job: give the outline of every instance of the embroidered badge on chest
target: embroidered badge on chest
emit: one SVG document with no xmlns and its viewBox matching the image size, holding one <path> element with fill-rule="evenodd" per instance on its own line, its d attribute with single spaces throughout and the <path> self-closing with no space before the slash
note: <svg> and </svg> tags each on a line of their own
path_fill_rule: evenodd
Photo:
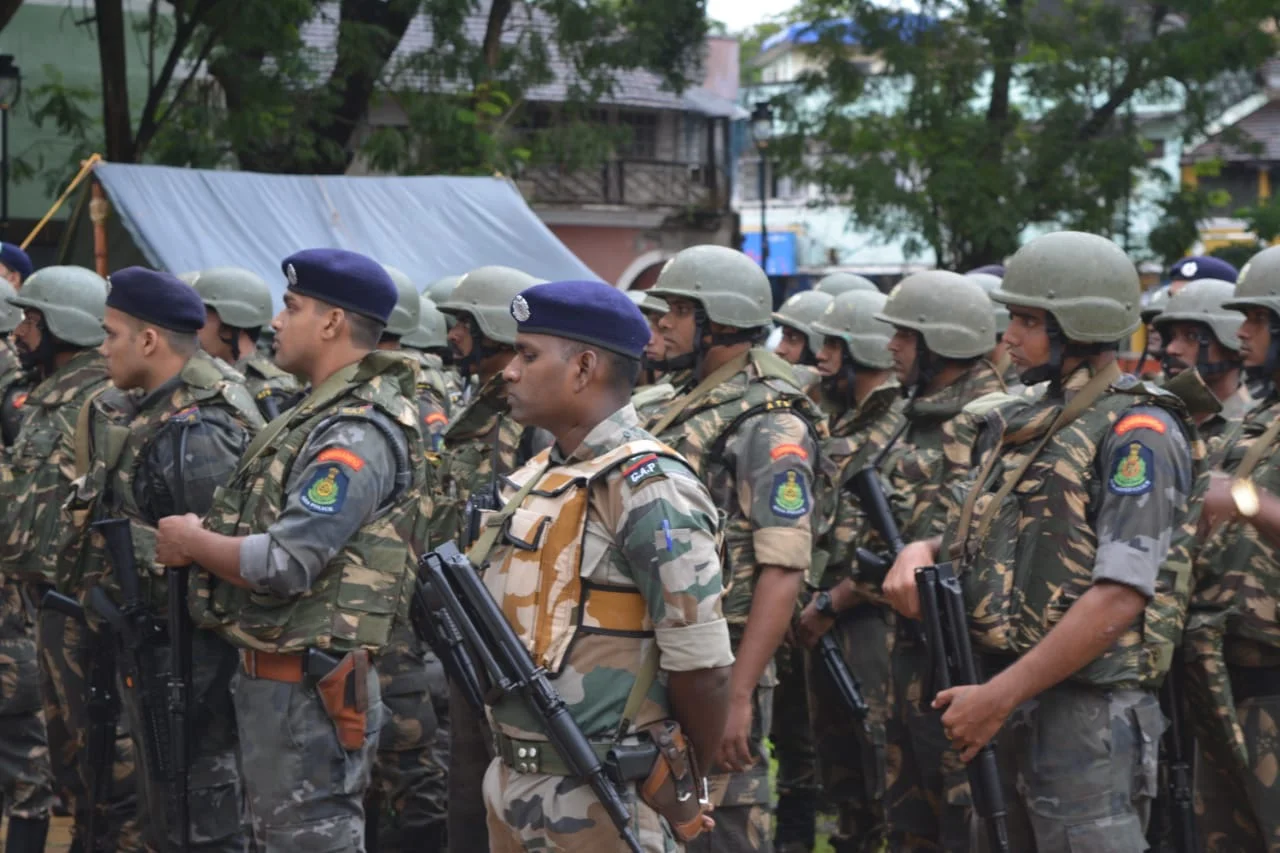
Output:
<svg viewBox="0 0 1280 853">
<path fill-rule="evenodd" d="M 1116 495 L 1135 496 L 1149 493 L 1153 488 L 1153 452 L 1141 442 L 1131 442 L 1118 448 L 1113 457 L 1108 485 L 1109 490 Z"/>
<path fill-rule="evenodd" d="M 806 482 L 799 471 L 791 469 L 775 475 L 771 492 L 770 508 L 774 514 L 786 518 L 799 518 L 810 511 L 810 500 Z"/>
<path fill-rule="evenodd" d="M 346 499 L 349 479 L 337 464 L 316 469 L 302 491 L 300 502 L 305 508 L 316 513 L 326 515 L 336 515 L 341 509 Z"/>
</svg>

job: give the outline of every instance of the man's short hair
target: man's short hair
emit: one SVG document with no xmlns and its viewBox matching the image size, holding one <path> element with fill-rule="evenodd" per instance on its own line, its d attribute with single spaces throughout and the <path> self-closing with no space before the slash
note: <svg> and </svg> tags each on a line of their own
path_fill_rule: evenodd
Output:
<svg viewBox="0 0 1280 853">
<path fill-rule="evenodd" d="M 156 326 L 152 326 L 166 341 L 170 349 L 177 355 L 187 357 L 194 355 L 200 349 L 197 333 L 189 332 L 180 332 Z"/>
<path fill-rule="evenodd" d="M 357 347 L 371 350 L 376 348 L 386 326 L 375 319 L 349 311 L 345 311 L 346 317 L 350 328 L 351 342 Z"/>
<path fill-rule="evenodd" d="M 624 395 L 629 397 L 633 391 L 641 371 L 640 361 L 614 351 L 580 342 L 564 339 L 563 355 L 566 361 L 583 352 L 590 350 L 596 353 L 602 363 L 606 365 L 610 388 L 620 396 Z"/>
</svg>

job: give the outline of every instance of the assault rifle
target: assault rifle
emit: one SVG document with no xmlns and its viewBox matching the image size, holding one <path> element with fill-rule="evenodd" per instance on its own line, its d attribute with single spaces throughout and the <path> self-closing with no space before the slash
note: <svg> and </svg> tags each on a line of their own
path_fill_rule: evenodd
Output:
<svg viewBox="0 0 1280 853">
<path fill-rule="evenodd" d="M 1175 654 L 1173 663 L 1162 685 L 1159 697 L 1162 710 L 1169 723 L 1162 737 L 1160 756 L 1162 790 L 1155 803 L 1148 838 L 1152 850 L 1161 850 L 1166 837 L 1172 844 L 1172 849 L 1178 853 L 1190 853 L 1202 849 L 1198 846 L 1192 786 L 1192 757 L 1194 753 L 1194 735 L 1183 716 L 1183 675 L 1181 654 Z"/>
<path fill-rule="evenodd" d="M 518 694 L 538 720 L 549 741 L 574 776 L 588 782 L 630 851 L 641 853 L 639 842 L 630 828 L 631 814 L 585 734 L 572 718 L 562 697 L 557 693 L 546 671 L 537 665 L 482 582 L 473 564 L 450 542 L 421 558 L 410 613 L 417 635 L 431 646 L 452 679 L 478 714 L 508 695 Z"/>
<path fill-rule="evenodd" d="M 933 661 L 932 685 L 926 689 L 926 697 L 955 686 L 980 684 L 981 680 L 969 637 L 968 616 L 959 582 L 949 561 L 917 569 L 915 575 L 925 636 Z M 986 823 L 991 848 L 998 853 L 1010 853 L 1006 808 L 993 743 L 988 743 L 966 767 L 976 812 Z"/>
<path fill-rule="evenodd" d="M 100 853 L 100 813 L 110 800 L 115 752 L 116 729 L 120 711 L 119 697 L 115 688 L 115 657 L 111 643 L 89 641 L 87 645 L 89 650 L 87 681 L 88 692 L 87 711 L 89 723 L 86 733 L 86 753 L 90 776 L 87 798 L 86 853 Z M 42 598 L 40 608 L 55 611 L 77 622 L 83 630 L 90 631 L 84 609 L 78 601 L 50 589 Z"/>
</svg>

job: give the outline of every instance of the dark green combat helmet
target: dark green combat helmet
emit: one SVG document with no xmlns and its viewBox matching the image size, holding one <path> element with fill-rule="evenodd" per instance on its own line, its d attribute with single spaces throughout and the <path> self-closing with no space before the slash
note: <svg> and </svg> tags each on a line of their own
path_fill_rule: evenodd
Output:
<svg viewBox="0 0 1280 853">
<path fill-rule="evenodd" d="M 627 295 L 631 300 L 643 313 L 661 316 L 669 312 L 669 306 L 666 301 L 654 295 L 649 290 L 628 290 Z"/>
<path fill-rule="evenodd" d="M 247 269 L 233 266 L 220 266 L 194 272 L 185 273 L 180 277 L 193 287 L 207 308 L 216 312 L 221 322 L 228 326 L 245 330 L 269 327 L 273 317 L 272 294 L 267 282 L 259 275 Z"/>
<path fill-rule="evenodd" d="M 990 300 L 983 289 L 965 276 L 951 272 L 935 270 L 916 273 L 902 280 L 891 290 L 882 310 L 875 315 L 877 320 L 917 332 L 930 352 L 949 359 L 966 360 L 986 355 L 996 346 L 995 323 Z"/>
<path fill-rule="evenodd" d="M 436 307 L 444 303 L 451 295 L 461 276 L 445 276 L 430 283 L 423 289 L 422 294 L 428 297 Z M 447 327 L 452 327 L 455 321 L 453 316 L 445 313 L 444 318 Z"/>
<path fill-rule="evenodd" d="M 890 369 L 893 365 L 892 355 L 887 351 L 892 328 L 875 317 L 884 310 L 887 297 L 879 292 L 851 290 L 838 295 L 812 325 L 813 333 L 823 337 L 836 337 L 843 341 L 849 354 L 856 363 L 874 369 Z"/>
<path fill-rule="evenodd" d="M 1238 331 L 1244 315 L 1223 306 L 1235 296 L 1235 285 L 1227 281 L 1212 279 L 1199 279 L 1188 282 L 1177 294 L 1171 296 L 1154 322 L 1166 346 L 1172 335 L 1172 325 L 1179 323 L 1194 324 L 1199 344 L 1195 367 L 1202 377 L 1208 378 L 1240 366 L 1238 361 L 1211 361 L 1209 334 L 1224 348 L 1236 353 L 1240 350 Z M 1175 373 L 1178 365 L 1166 351 L 1163 362 L 1166 374 Z"/>
<path fill-rule="evenodd" d="M 383 263 L 383 267 L 391 278 L 397 290 L 397 301 L 388 318 L 384 334 L 400 338 L 414 333 L 419 328 L 420 294 L 406 273 L 394 267 Z"/>
<path fill-rule="evenodd" d="M 419 325 L 415 331 L 401 338 L 401 345 L 420 350 L 448 349 L 446 318 L 425 294 L 419 295 Z"/>
<path fill-rule="evenodd" d="M 462 276 L 447 300 L 437 303 L 439 310 L 447 314 L 466 314 L 470 316 L 479 332 L 491 341 L 509 346 L 514 344 L 518 326 L 510 311 L 510 305 L 515 296 L 528 287 L 546 282 L 514 268 L 494 265 L 481 267 Z"/>
<path fill-rule="evenodd" d="M 1246 263 L 1237 280 L 1235 294 L 1232 299 L 1224 303 L 1224 307 L 1246 315 L 1251 308 L 1264 308 L 1270 311 L 1270 346 L 1264 363 L 1247 369 L 1251 381 L 1259 384 L 1258 391 L 1262 392 L 1280 367 L 1280 247 L 1270 247 L 1256 254 Z"/>
<path fill-rule="evenodd" d="M 804 334 L 808 340 L 808 346 L 811 355 L 815 356 L 821 350 L 823 336 L 812 331 L 812 325 L 831 304 L 834 298 L 831 294 L 813 289 L 797 293 L 786 300 L 780 308 L 770 316 L 779 325 L 795 329 Z"/>
<path fill-rule="evenodd" d="M 22 310 L 8 301 L 18 293 L 7 280 L 0 279 L 0 334 L 8 334 L 13 332 L 22 321 Z"/>
<path fill-rule="evenodd" d="M 40 311 L 51 334 L 64 342 L 86 348 L 100 346 L 105 338 L 103 325 L 108 284 L 105 279 L 93 271 L 80 266 L 52 266 L 42 268 L 26 280 L 20 292 L 7 300 L 11 305 Z"/>
<path fill-rule="evenodd" d="M 1171 297 L 1171 292 L 1169 286 L 1163 286 L 1151 292 L 1142 304 L 1139 312 L 1141 323 L 1145 325 L 1151 325 L 1165 308 Z"/>
<path fill-rule="evenodd" d="M 1000 288 L 1001 280 L 998 276 L 989 273 L 977 272 L 965 273 L 966 278 L 978 284 L 989 296 Z M 1010 315 L 1007 309 L 1001 304 L 991 299 L 991 304 L 996 326 L 997 337 L 1002 336 L 1009 326 Z"/>
<path fill-rule="evenodd" d="M 666 263 L 650 293 L 661 298 L 683 298 L 697 303 L 711 322 L 740 329 L 751 329 L 767 326 L 771 320 L 772 292 L 768 278 L 758 264 L 741 252 L 721 246 L 699 245 L 682 250 Z"/>
<path fill-rule="evenodd" d="M 855 274 L 843 272 L 836 272 L 828 275 L 819 280 L 813 290 L 829 294 L 834 297 L 846 292 L 854 291 L 881 292 L 875 283 L 866 278 Z"/>
</svg>

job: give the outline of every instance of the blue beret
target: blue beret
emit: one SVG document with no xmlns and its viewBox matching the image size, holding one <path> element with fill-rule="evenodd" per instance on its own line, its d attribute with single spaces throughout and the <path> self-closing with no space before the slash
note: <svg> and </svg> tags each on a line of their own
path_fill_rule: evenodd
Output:
<svg viewBox="0 0 1280 853">
<path fill-rule="evenodd" d="M 634 359 L 640 358 L 651 334 L 650 326 L 641 311 L 623 291 L 598 281 L 561 281 L 533 286 L 522 291 L 512 301 L 510 309 L 520 332 L 556 336 L 595 345 Z"/>
<path fill-rule="evenodd" d="M 31 261 L 26 252 L 17 245 L 5 242 L 0 244 L 0 262 L 10 269 L 18 273 L 23 280 L 30 276 L 33 269 Z"/>
<path fill-rule="evenodd" d="M 282 269 L 286 276 L 289 290 L 376 320 L 385 325 L 398 300 L 398 291 L 390 276 L 380 264 L 367 256 L 347 250 L 319 248 L 300 251 L 283 260 Z"/>
<path fill-rule="evenodd" d="M 1238 270 L 1231 264 L 1218 258 L 1210 256 L 1191 256 L 1183 259 L 1174 264 L 1168 272 L 1169 279 L 1173 281 L 1187 281 L 1210 278 L 1235 283 L 1238 277 Z"/>
<path fill-rule="evenodd" d="M 109 276 L 106 306 L 157 326 L 177 332 L 192 333 L 202 328 L 206 321 L 206 311 L 203 301 L 193 288 L 172 274 L 150 270 L 142 267 L 134 266 L 119 270 Z"/>
<path fill-rule="evenodd" d="M 1002 279 L 1005 274 L 1005 267 L 1000 264 L 989 264 L 969 271 L 966 275 L 979 274 L 989 274 Z"/>
</svg>

